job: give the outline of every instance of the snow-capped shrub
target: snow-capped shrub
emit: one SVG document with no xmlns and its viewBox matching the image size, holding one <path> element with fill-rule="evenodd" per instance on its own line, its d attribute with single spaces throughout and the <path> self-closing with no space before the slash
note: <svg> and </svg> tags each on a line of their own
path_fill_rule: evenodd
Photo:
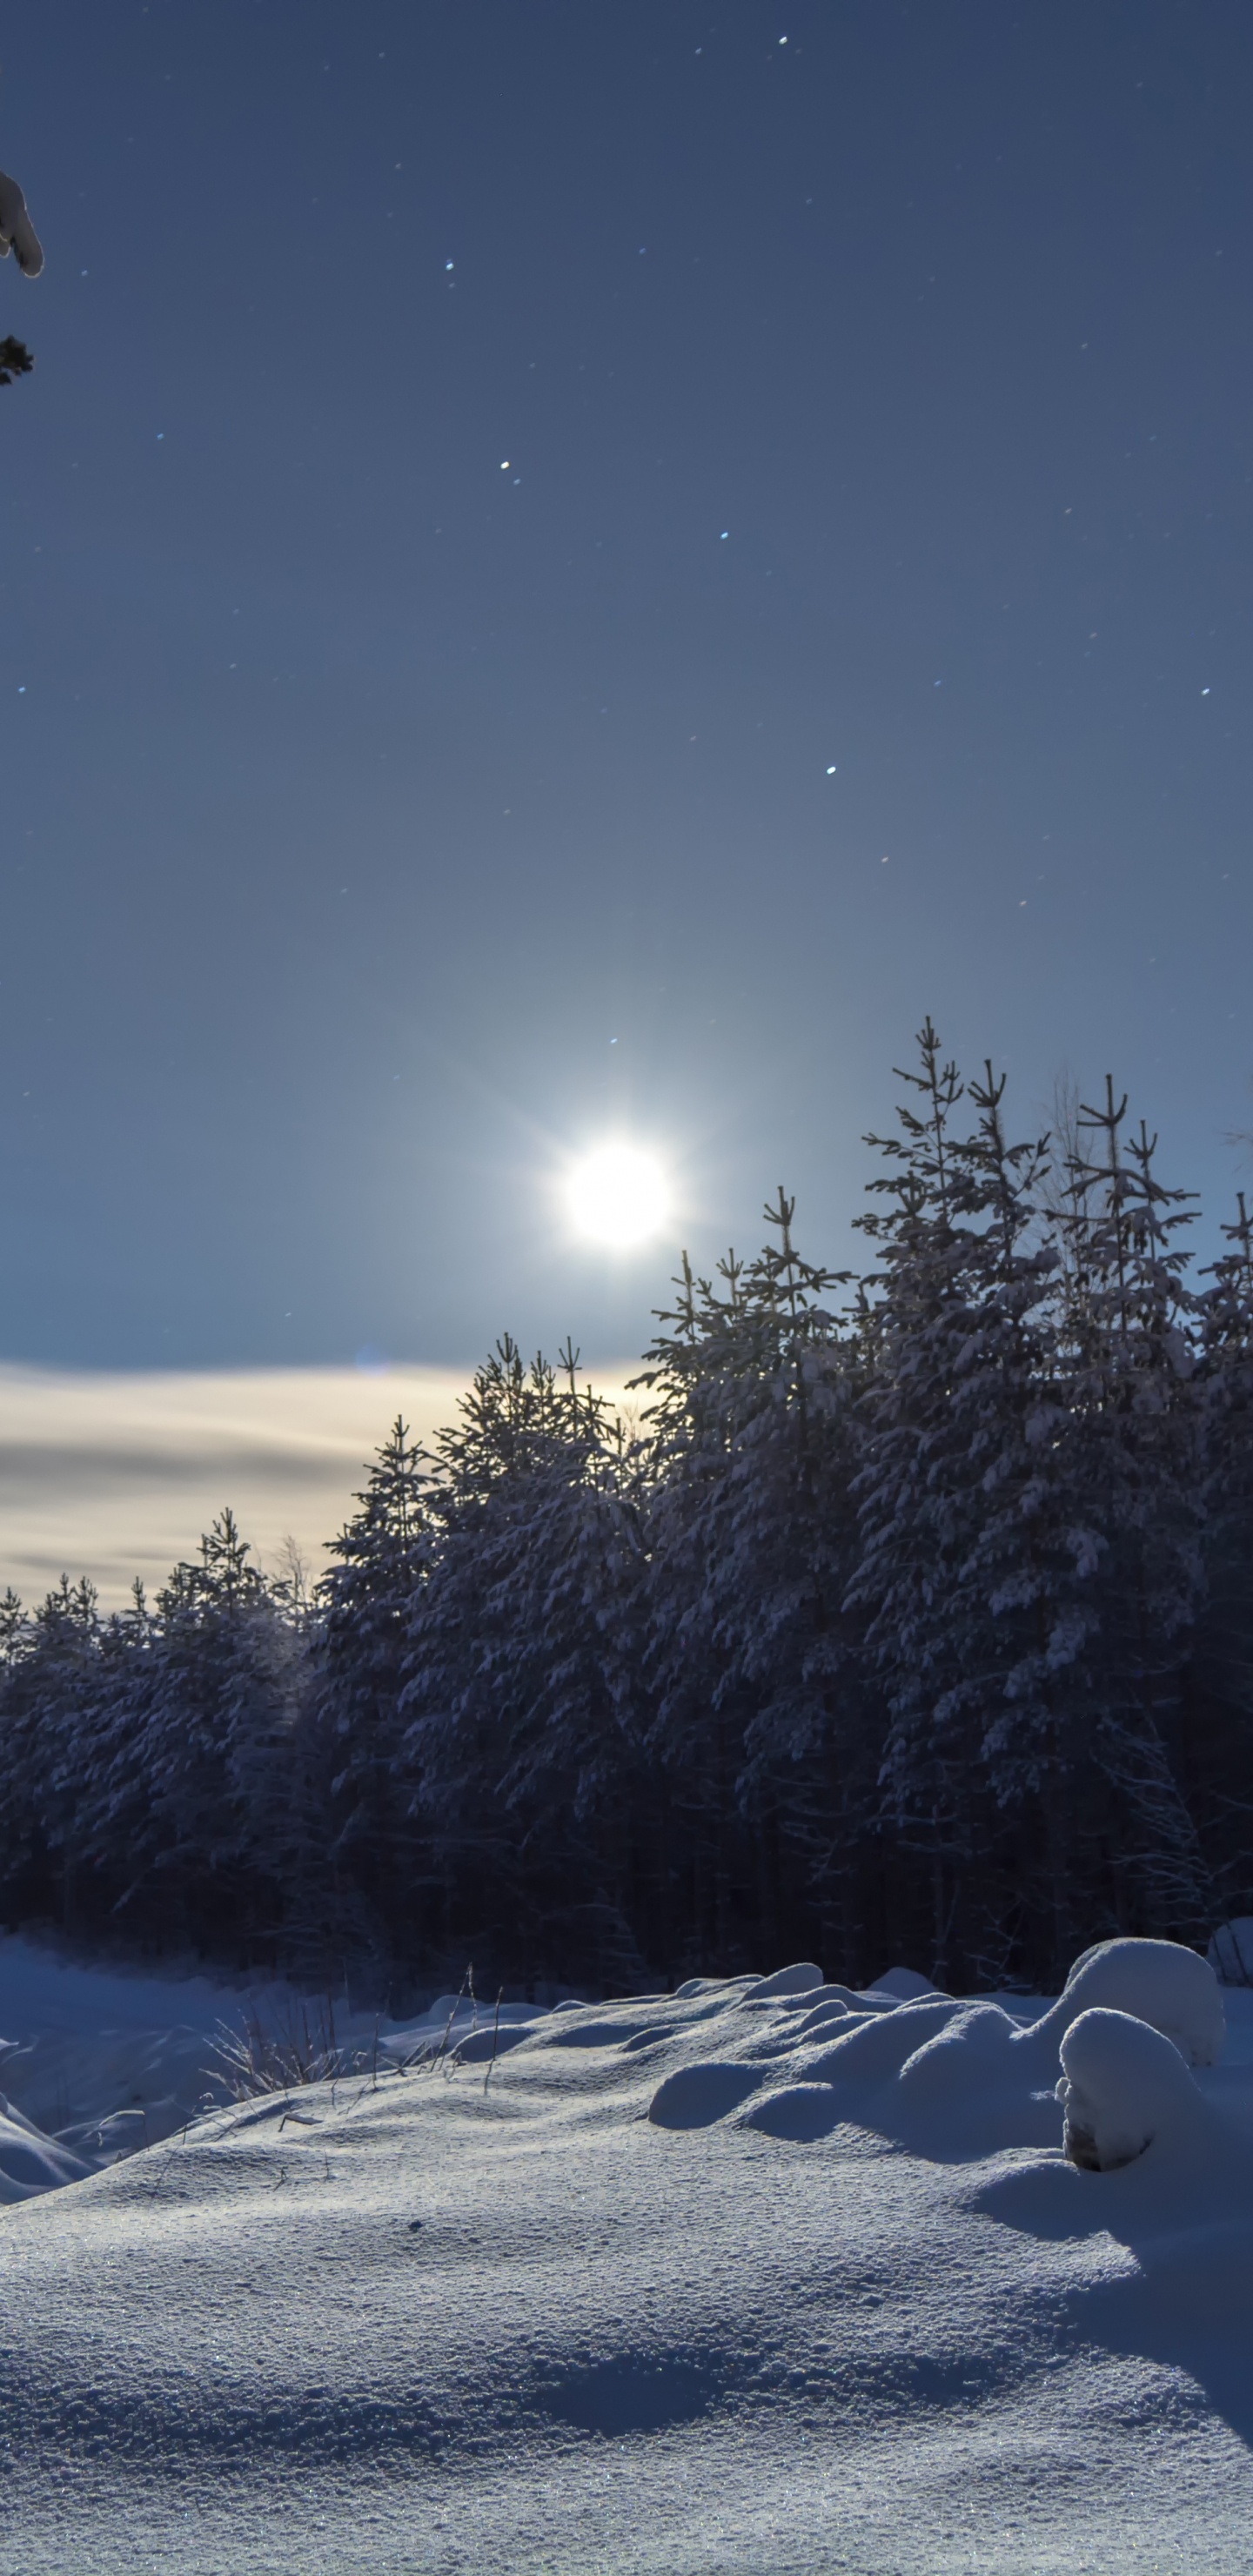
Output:
<svg viewBox="0 0 1253 2576">
<path fill-rule="evenodd" d="M 1229 1986 L 1253 1986 L 1253 1917 L 1243 1916 L 1234 1918 L 1217 1929 L 1210 1941 L 1208 1951 L 1209 1962 L 1221 1982 Z"/>
<path fill-rule="evenodd" d="M 1204 2119 L 1205 2106 L 1179 2049 L 1156 2028 L 1124 2011 L 1096 2008 L 1082 2012 L 1060 2042 L 1063 2073 L 1056 2090 L 1065 2115 L 1065 2150 L 1074 2163 L 1090 2171 L 1108 2171 L 1129 2164 L 1160 2137 L 1178 2138 Z"/>
<path fill-rule="evenodd" d="M 1063 1994 L 1026 2036 L 1037 2041 L 1056 2041 L 1084 2013 L 1097 2006 L 1137 2018 L 1173 2042 L 1187 2065 L 1213 2065 L 1221 2054 L 1227 2032 L 1218 1979 L 1210 1962 L 1185 1946 L 1167 1941 L 1129 1938 L 1108 1939 L 1082 1954 L 1070 1971 Z"/>
</svg>

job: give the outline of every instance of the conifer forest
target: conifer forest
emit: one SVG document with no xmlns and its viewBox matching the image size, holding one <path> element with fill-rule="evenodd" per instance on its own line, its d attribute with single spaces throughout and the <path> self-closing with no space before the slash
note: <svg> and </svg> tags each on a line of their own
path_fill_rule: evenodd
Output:
<svg viewBox="0 0 1253 2576">
<path fill-rule="evenodd" d="M 1013 1142 L 993 1070 L 963 1083 L 928 1022 L 862 1216 L 865 1276 L 832 1273 L 799 1249 L 791 1199 L 777 1192 L 760 1252 L 697 1277 L 685 1261 L 622 1420 L 583 1381 L 574 1347 L 531 1362 L 502 1338 L 430 1455 L 396 1421 L 319 1579 L 262 1574 L 228 1510 L 157 1598 L 104 1617 L 88 1583 L 66 1581 L 32 1614 L 10 1592 L 1 1611 L 0 1842 L 4 1920 L 81 1940 L 395 1989 L 458 1979 L 470 1959 L 483 1987 L 567 1980 L 619 1991 L 810 1955 L 854 1985 L 902 1958 L 949 1986 L 1056 1985 L 1083 1944 L 1118 1930 L 1195 1942 L 1253 1902 L 1253 1220 L 1238 1199 L 1218 1258 L 1202 1269 L 1188 1252 L 1192 1200 L 1158 1173 L 1154 1139 L 1115 1092 L 1069 1108 L 1053 1135 Z"/>
</svg>

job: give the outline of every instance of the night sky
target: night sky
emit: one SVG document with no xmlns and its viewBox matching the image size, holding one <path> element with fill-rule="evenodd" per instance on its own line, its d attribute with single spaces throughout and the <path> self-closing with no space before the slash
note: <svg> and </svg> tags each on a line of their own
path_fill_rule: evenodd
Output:
<svg viewBox="0 0 1253 2576">
<path fill-rule="evenodd" d="M 1248 1171 L 1231 1133 L 1251 1126 L 1249 817 L 1253 19 L 1247 0 L 735 6 L 548 0 L 43 0 L 4 28 L 0 160 L 24 185 L 48 260 L 37 284 L 0 264 L 0 326 L 31 343 L 36 373 L 0 392 L 0 1170 L 0 1357 L 64 1368 L 346 1365 L 362 1352 L 460 1368 L 501 1331 L 610 1357 L 640 1349 L 678 1253 L 760 1241 L 760 1202 L 786 1180 L 811 1254 L 840 1260 L 913 1032 L 928 1009 L 963 1062 L 1004 1064 L 1024 1132 L 1066 1068 L 1089 1099 L 1109 1068 L 1162 1137 L 1162 1176 L 1203 1190 L 1214 1226 Z M 629 1259 L 571 1246 L 553 1187 L 568 1154 L 629 1133 L 669 1160 L 678 1203 L 670 1235 Z"/>
</svg>

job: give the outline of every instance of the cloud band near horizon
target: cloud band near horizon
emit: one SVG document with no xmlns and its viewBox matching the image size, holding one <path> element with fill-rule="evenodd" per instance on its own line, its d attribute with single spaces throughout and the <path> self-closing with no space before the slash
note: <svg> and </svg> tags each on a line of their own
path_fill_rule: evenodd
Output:
<svg viewBox="0 0 1253 2576">
<path fill-rule="evenodd" d="M 124 1603 L 136 1575 L 154 1591 L 178 1561 L 197 1557 L 201 1536 L 228 1504 L 262 1564 L 273 1570 L 288 1540 L 294 1541 L 314 1579 L 326 1566 L 325 1547 L 352 1512 L 374 1454 L 400 1412 L 422 1445 L 453 1418 L 470 1373 L 397 1365 L 375 1375 L 351 1368 L 152 1373 L 57 1372 L 0 1366 L 0 1576 L 33 1608 L 64 1573 L 92 1578 L 107 1609 Z M 618 1395 L 625 1372 L 615 1369 L 596 1383 Z"/>
</svg>

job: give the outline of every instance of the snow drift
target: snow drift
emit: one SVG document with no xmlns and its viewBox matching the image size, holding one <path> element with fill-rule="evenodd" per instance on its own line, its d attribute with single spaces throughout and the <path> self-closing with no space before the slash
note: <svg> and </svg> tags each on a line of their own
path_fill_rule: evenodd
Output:
<svg viewBox="0 0 1253 2576">
<path fill-rule="evenodd" d="M 157 2146 L 0 2210 L 7 2308 L 0 2348 L 0 2523 L 21 2576 L 144 2566 L 264 2576 L 304 2563 L 326 2572 L 632 2569 L 636 2576 L 884 2576 L 1038 2576 L 1085 2564 L 1109 2576 L 1156 2566 L 1243 2576 L 1253 2495 L 1253 1996 L 1229 1992 L 1223 2058 L 1188 2066 L 1176 2040 L 1072 1978 L 1065 2015 L 1010 1997 L 957 2001 L 905 1976 L 861 1992 L 808 1979 L 691 1980 L 682 1993 L 519 2011 L 492 2062 L 493 2016 L 454 1996 L 381 2041 L 368 2072 L 214 2110 Z M 1112 1969 L 1176 2025 L 1186 1979 L 1185 2037 L 1214 2031 L 1192 1970 L 1145 1957 Z"/>
</svg>

